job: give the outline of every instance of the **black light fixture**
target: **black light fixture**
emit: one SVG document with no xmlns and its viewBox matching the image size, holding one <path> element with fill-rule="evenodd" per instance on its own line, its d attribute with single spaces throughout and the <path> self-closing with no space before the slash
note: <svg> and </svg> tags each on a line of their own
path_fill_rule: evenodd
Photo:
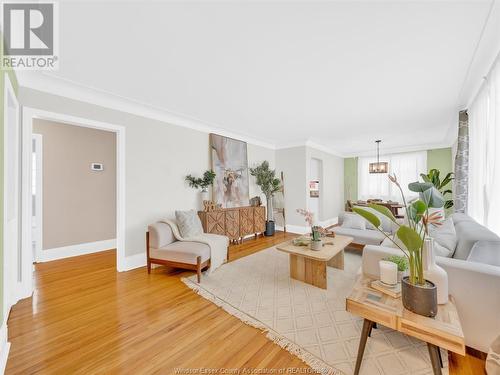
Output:
<svg viewBox="0 0 500 375">
<path fill-rule="evenodd" d="M 379 157 L 379 148 L 381 141 L 382 140 L 376 140 L 377 148 L 377 162 L 375 163 L 370 163 L 369 166 L 369 173 L 388 173 L 388 162 L 380 162 Z"/>
</svg>

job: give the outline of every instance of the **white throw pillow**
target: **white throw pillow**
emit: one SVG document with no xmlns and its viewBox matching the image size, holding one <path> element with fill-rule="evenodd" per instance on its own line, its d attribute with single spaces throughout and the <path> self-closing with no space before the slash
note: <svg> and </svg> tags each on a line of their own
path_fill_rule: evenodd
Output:
<svg viewBox="0 0 500 375">
<path fill-rule="evenodd" d="M 201 221 L 197 214 L 193 209 L 188 211 L 175 211 L 176 220 L 180 233 L 183 238 L 187 238 L 194 237 L 203 233 L 203 229 Z"/>
<path fill-rule="evenodd" d="M 448 251 L 448 255 L 443 255 L 439 254 L 439 252 L 443 253 L 444 251 L 437 246 L 435 246 L 436 251 L 436 255 L 451 257 L 454 253 L 457 245 L 457 238 L 454 224 L 453 220 L 450 216 L 449 218 L 443 221 L 441 225 L 429 225 L 429 233 L 430 237 L 434 238 L 435 242 L 442 247 L 446 248 Z"/>
<path fill-rule="evenodd" d="M 360 206 L 357 208 L 363 209 L 368 212 L 372 213 L 378 217 L 381 223 L 380 230 L 381 228 L 384 232 L 391 233 L 392 233 L 394 229 L 394 223 L 386 216 L 374 209 L 370 207 L 364 207 Z M 375 230 L 377 229 L 370 223 L 368 221 L 366 224 L 366 229 Z"/>
<path fill-rule="evenodd" d="M 341 227 L 346 228 L 362 230 L 366 230 L 366 220 L 360 216 L 354 213 L 345 213 Z"/>
</svg>

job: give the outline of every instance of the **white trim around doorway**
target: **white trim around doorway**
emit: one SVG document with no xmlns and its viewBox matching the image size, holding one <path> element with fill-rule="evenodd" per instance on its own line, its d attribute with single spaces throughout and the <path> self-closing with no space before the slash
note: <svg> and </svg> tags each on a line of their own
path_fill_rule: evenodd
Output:
<svg viewBox="0 0 500 375">
<path fill-rule="evenodd" d="M 31 146 L 33 123 L 33 119 L 40 119 L 60 122 L 69 125 L 77 126 L 109 131 L 116 133 L 116 145 L 117 153 L 116 157 L 117 173 L 117 208 L 116 219 L 117 217 L 116 238 L 117 270 L 120 272 L 128 270 L 125 252 L 125 146 L 125 127 L 123 126 L 57 113 L 29 107 L 23 107 L 23 178 L 22 182 L 23 188 L 23 220 L 29 221 L 24 228 L 31 228 L 32 211 L 31 204 L 25 204 L 31 202 L 31 171 L 32 165 Z M 23 251 L 25 246 L 32 246 L 32 230 L 23 231 Z M 33 262 L 33 258 L 29 261 Z"/>
</svg>

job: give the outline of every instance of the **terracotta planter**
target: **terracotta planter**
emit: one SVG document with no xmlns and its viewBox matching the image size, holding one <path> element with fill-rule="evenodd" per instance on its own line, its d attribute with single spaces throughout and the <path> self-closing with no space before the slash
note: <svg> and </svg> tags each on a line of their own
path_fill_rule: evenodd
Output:
<svg viewBox="0 0 500 375">
<path fill-rule="evenodd" d="M 407 276 L 402 278 L 402 301 L 405 308 L 417 314 L 429 317 L 436 317 L 438 307 L 437 304 L 437 287 L 431 282 L 426 280 L 426 285 L 414 285 L 409 282 L 409 277 Z"/>
</svg>

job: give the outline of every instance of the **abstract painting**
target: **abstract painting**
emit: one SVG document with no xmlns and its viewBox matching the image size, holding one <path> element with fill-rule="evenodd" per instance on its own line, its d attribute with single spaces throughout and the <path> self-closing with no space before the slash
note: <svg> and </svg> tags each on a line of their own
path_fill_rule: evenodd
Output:
<svg viewBox="0 0 500 375">
<path fill-rule="evenodd" d="M 248 206 L 249 202 L 249 184 L 247 154 L 247 145 L 245 142 L 214 134 L 210 134 L 210 143 L 212 163 L 212 168 L 216 175 L 213 187 L 213 200 L 224 208 Z"/>
</svg>

